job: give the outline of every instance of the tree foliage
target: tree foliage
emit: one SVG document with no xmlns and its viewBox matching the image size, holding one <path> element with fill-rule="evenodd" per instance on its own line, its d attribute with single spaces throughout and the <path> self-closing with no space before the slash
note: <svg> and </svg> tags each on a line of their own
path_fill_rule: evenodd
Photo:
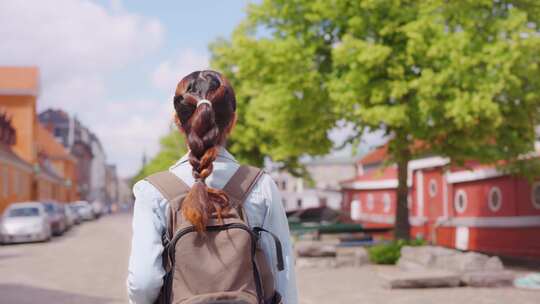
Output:
<svg viewBox="0 0 540 304">
<path fill-rule="evenodd" d="M 355 137 L 360 136 L 365 128 L 382 129 L 393 139 L 390 143 L 391 156 L 405 173 L 408 160 L 420 154 L 431 153 L 449 157 L 457 162 L 472 158 L 484 162 L 492 162 L 502 159 L 510 160 L 532 150 L 535 137 L 534 126 L 538 124 L 540 84 L 540 41 L 537 22 L 540 15 L 539 2 L 534 0 L 467 0 L 457 1 L 435 0 L 264 0 L 248 7 L 246 20 L 239 25 L 229 40 L 220 40 L 211 45 L 213 67 L 225 73 L 235 87 L 239 104 L 239 125 L 231 143 L 232 152 L 260 160 L 261 155 L 267 155 L 292 167 L 301 154 L 326 154 L 332 146 L 326 134 L 339 121 L 345 120 L 357 125 Z M 406 174 L 400 174 L 398 196 L 398 223 L 407 222 L 406 203 Z"/>
</svg>

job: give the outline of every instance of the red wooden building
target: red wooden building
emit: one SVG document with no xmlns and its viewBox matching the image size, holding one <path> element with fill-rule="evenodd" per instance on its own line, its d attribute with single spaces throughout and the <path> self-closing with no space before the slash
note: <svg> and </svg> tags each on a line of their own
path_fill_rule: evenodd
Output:
<svg viewBox="0 0 540 304">
<path fill-rule="evenodd" d="M 467 169 L 450 167 L 448 159 L 435 156 L 412 160 L 409 164 L 408 180 L 409 192 L 409 209 L 412 237 L 421 237 L 435 244 L 466 250 L 471 250 L 507 256 L 530 257 L 540 259 L 540 182 L 530 183 L 525 179 L 503 174 L 492 167 L 470 163 Z M 342 182 L 343 199 L 342 208 L 350 213 L 351 217 L 367 226 L 392 226 L 395 221 L 397 171 L 395 165 L 384 166 L 388 146 L 383 146 L 374 150 L 358 162 L 358 176 L 352 180 Z"/>
</svg>

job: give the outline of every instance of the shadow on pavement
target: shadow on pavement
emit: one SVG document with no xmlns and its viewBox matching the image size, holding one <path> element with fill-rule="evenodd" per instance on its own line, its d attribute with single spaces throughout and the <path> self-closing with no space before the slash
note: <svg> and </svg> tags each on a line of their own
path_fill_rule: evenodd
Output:
<svg viewBox="0 0 540 304">
<path fill-rule="evenodd" d="M 42 303 L 47 304 L 104 304 L 113 302 L 116 303 L 121 303 L 121 299 L 116 299 L 83 295 L 68 292 L 18 284 L 0 284 L 1 303 L 26 304 Z"/>
</svg>

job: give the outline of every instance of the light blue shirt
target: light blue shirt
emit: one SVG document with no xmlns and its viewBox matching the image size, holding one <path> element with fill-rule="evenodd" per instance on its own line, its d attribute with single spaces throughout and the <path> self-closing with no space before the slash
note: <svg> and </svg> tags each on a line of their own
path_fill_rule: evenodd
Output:
<svg viewBox="0 0 540 304">
<path fill-rule="evenodd" d="M 134 185 L 133 192 L 135 196 L 134 210 L 132 227 L 133 231 L 127 282 L 128 296 L 131 304 L 152 304 L 156 299 L 161 288 L 165 272 L 162 266 L 162 257 L 163 247 L 161 239 L 164 230 L 165 232 L 168 203 L 157 189 L 147 181 L 141 180 Z M 294 259 L 287 220 L 279 191 L 275 183 L 268 174 L 263 174 L 243 204 L 248 223 L 252 227 L 262 227 L 277 235 L 283 246 L 285 269 L 280 271 L 273 267 L 276 289 L 282 296 L 285 304 L 298 304 L 294 265 Z M 206 181 L 207 185 L 214 188 L 221 189 L 240 166 L 230 153 L 221 147 L 218 155 L 213 164 L 213 171 Z M 168 169 L 179 177 L 189 186 L 193 185 L 192 169 L 186 154 L 173 166 Z M 271 265 L 277 265 L 277 260 L 273 241 L 270 236 L 262 234 L 261 247 Z"/>
</svg>

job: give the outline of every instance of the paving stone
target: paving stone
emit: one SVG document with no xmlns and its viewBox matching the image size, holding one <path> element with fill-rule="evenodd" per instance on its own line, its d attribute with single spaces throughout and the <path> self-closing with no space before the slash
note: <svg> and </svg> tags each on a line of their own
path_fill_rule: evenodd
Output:
<svg viewBox="0 0 540 304">
<path fill-rule="evenodd" d="M 425 271 L 420 271 L 410 272 L 402 271 L 387 273 L 383 273 L 379 274 L 383 281 L 383 285 L 388 288 L 394 289 L 403 288 L 422 288 L 445 287 L 458 287 L 460 284 L 460 276 L 452 272 L 436 270 L 427 270 Z"/>
<path fill-rule="evenodd" d="M 333 257 L 298 257 L 296 260 L 296 267 L 299 268 L 335 268 L 336 266 L 336 259 Z"/>
<path fill-rule="evenodd" d="M 440 257 L 452 256 L 457 254 L 460 252 L 455 250 L 441 247 L 437 246 L 404 246 L 401 250 L 401 257 L 407 260 L 428 268 L 434 267 Z"/>
<path fill-rule="evenodd" d="M 412 261 L 405 258 L 400 258 L 396 264 L 401 270 L 406 271 L 421 271 L 429 269 L 425 266 L 415 261 Z"/>
<path fill-rule="evenodd" d="M 368 253 L 366 249 L 362 247 L 337 247 L 336 252 L 336 267 L 356 267 L 368 264 L 370 262 Z"/>
<path fill-rule="evenodd" d="M 491 256 L 486 262 L 484 269 L 488 271 L 497 271 L 504 270 L 504 266 L 500 258 L 496 256 Z"/>
<path fill-rule="evenodd" d="M 494 287 L 509 286 L 513 284 L 514 276 L 511 272 L 505 271 L 479 271 L 475 272 L 468 272 L 461 275 L 461 282 L 465 285 L 472 287 Z"/>
<path fill-rule="evenodd" d="M 466 253 L 454 254 L 456 255 L 442 256 L 437 258 L 435 265 L 436 268 L 448 270 L 461 273 L 475 271 L 482 271 L 485 269 L 487 261 L 489 260 L 489 256 L 480 253 L 472 252 L 464 252 Z M 494 261 L 493 264 L 497 264 Z"/>
<path fill-rule="evenodd" d="M 336 257 L 336 249 L 337 243 L 328 242 L 312 241 L 302 241 L 295 244 L 295 249 L 298 257 Z"/>
</svg>

